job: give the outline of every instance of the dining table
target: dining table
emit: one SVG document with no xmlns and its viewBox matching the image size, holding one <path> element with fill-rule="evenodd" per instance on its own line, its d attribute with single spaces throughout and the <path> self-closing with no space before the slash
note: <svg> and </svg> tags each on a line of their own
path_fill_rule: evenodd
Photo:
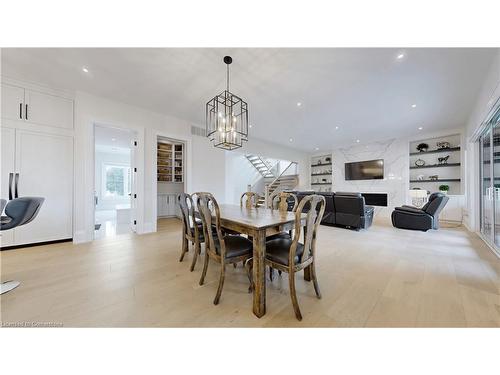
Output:
<svg viewBox="0 0 500 375">
<path fill-rule="evenodd" d="M 277 233 L 294 229 L 296 218 L 296 213 L 287 211 L 275 210 L 262 207 L 254 208 L 248 208 L 237 205 L 229 204 L 219 204 L 221 228 L 229 229 L 249 236 L 253 241 L 253 279 L 254 283 L 253 294 L 253 312 L 259 319 L 266 314 L 266 285 L 265 268 L 266 246 L 266 238 Z M 310 268 L 304 270 L 304 277 L 306 281 L 311 281 Z M 301 226 L 305 225 L 306 214 L 301 214 Z"/>
</svg>

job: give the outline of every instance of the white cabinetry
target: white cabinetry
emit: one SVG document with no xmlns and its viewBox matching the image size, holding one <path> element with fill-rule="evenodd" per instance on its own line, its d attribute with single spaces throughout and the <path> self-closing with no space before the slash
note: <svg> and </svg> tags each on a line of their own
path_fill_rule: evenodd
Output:
<svg viewBox="0 0 500 375">
<path fill-rule="evenodd" d="M 25 225 L 1 233 L 1 247 L 22 245 L 56 240 L 71 239 L 73 235 L 73 110 L 73 100 L 55 95 L 50 89 L 45 92 L 28 87 L 24 87 L 2 83 L 1 148 L 0 196 L 4 199 L 14 198 L 16 187 L 20 197 L 27 196 L 43 197 L 45 200 L 36 219 Z"/>
<path fill-rule="evenodd" d="M 10 120 L 17 120 L 34 124 L 63 128 L 73 129 L 73 101 L 53 94 L 2 83 L 2 118 Z"/>
<path fill-rule="evenodd" d="M 178 212 L 177 199 L 178 194 L 159 194 L 157 197 L 157 217 L 169 217 L 178 216 Z"/>
<path fill-rule="evenodd" d="M 443 209 L 440 215 L 440 220 L 443 221 L 462 222 L 463 214 L 463 210 L 465 206 L 465 195 L 448 195 L 449 199 L 446 205 Z"/>
</svg>

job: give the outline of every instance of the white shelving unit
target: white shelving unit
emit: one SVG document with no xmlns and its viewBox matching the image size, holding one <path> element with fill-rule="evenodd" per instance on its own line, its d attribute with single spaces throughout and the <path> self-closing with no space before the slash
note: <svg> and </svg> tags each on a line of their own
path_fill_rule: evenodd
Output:
<svg viewBox="0 0 500 375">
<path fill-rule="evenodd" d="M 324 154 L 326 155 L 311 156 L 311 189 L 317 192 L 332 192 L 332 154 Z"/>
<path fill-rule="evenodd" d="M 409 175 L 410 179 L 409 184 L 411 189 L 416 188 L 427 190 L 431 192 L 439 191 L 440 185 L 449 185 L 448 195 L 462 195 L 462 157 L 461 138 L 460 134 L 453 134 L 451 135 L 414 141 L 410 143 L 409 163 L 410 167 Z M 429 146 L 428 150 L 421 152 L 417 150 L 417 146 L 423 142 Z M 441 142 L 448 142 L 450 147 L 443 148 L 439 148 L 437 144 Z M 439 161 L 439 158 L 447 158 L 447 161 Z"/>
<path fill-rule="evenodd" d="M 159 137 L 157 143 L 157 179 L 158 183 L 157 190 L 157 217 L 172 217 L 179 216 L 179 211 L 177 205 L 177 196 L 184 191 L 184 163 L 185 157 L 184 152 L 185 148 L 184 144 L 167 138 Z"/>
</svg>

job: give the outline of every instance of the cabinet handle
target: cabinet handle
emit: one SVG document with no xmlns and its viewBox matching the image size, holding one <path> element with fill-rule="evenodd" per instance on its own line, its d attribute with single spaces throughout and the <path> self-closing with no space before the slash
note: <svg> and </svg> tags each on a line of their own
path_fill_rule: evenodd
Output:
<svg viewBox="0 0 500 375">
<path fill-rule="evenodd" d="M 28 120 L 28 104 L 26 104 L 25 107 L 25 119 Z"/>
<path fill-rule="evenodd" d="M 16 198 L 17 200 L 18 196 L 18 187 L 19 177 L 19 173 L 16 173 L 15 176 L 15 181 L 14 198 Z"/>
<path fill-rule="evenodd" d="M 13 199 L 12 192 L 13 173 L 9 173 L 9 200 L 12 200 Z"/>
<path fill-rule="evenodd" d="M 19 115 L 20 119 L 24 118 L 22 116 L 22 103 L 20 103 L 19 108 Z"/>
</svg>

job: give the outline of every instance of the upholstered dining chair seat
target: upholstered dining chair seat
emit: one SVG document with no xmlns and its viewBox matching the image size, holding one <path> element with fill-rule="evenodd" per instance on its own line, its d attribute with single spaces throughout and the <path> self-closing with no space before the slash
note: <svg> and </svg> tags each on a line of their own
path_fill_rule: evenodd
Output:
<svg viewBox="0 0 500 375">
<path fill-rule="evenodd" d="M 277 263 L 287 266 L 289 265 L 289 253 L 292 242 L 293 242 L 291 238 L 278 238 L 266 242 L 266 258 L 271 261 Z M 304 250 L 304 246 L 299 241 L 297 244 L 296 255 L 294 259 L 295 264 L 298 264 L 301 256 Z"/>
<path fill-rule="evenodd" d="M 281 232 L 267 237 L 267 241 L 270 241 L 278 239 L 290 239 L 291 241 L 291 237 L 289 233 L 285 232 Z"/>
<path fill-rule="evenodd" d="M 226 258 L 230 258 L 237 257 L 250 254 L 251 255 L 253 251 L 253 245 L 251 241 L 244 237 L 236 235 L 236 236 L 230 235 L 224 237 L 224 240 L 226 248 Z M 215 239 L 214 241 L 216 249 L 216 253 L 220 256 L 220 244 L 218 239 Z"/>
</svg>

